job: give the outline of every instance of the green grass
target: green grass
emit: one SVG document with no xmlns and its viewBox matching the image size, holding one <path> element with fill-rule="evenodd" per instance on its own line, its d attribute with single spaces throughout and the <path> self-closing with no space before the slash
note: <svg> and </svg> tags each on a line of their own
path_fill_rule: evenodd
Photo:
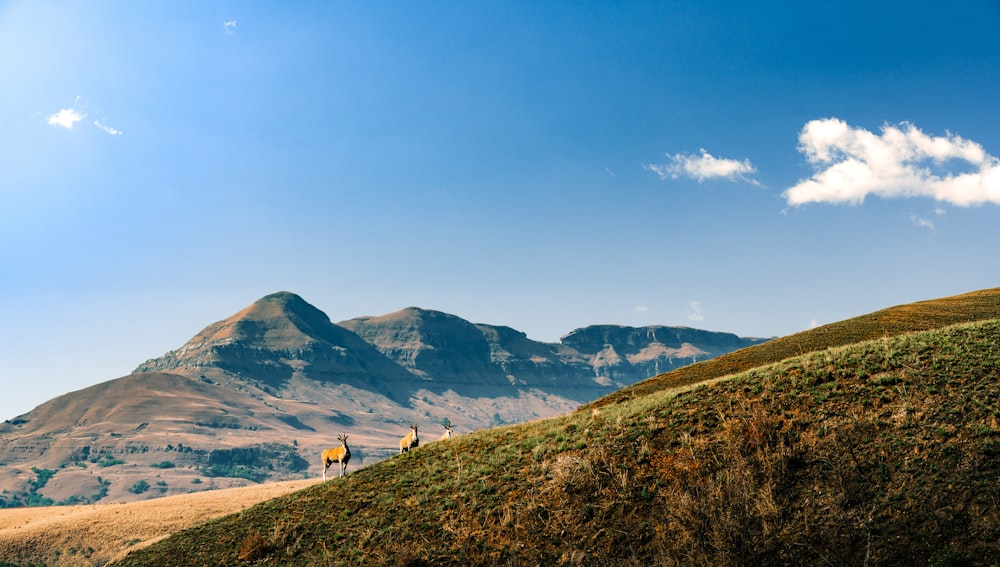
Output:
<svg viewBox="0 0 1000 567">
<path fill-rule="evenodd" d="M 769 342 L 724 364 L 660 380 L 561 417 L 487 430 L 428 445 L 333 480 L 185 531 L 129 555 L 121 565 L 238 565 L 258 563 L 285 565 L 690 565 L 771 565 L 775 564 L 862 565 L 995 564 L 1000 558 L 1000 318 L 936 328 L 955 319 L 978 319 L 997 299 L 997 291 L 945 299 L 939 305 L 915 304 L 852 320 L 860 329 L 816 329 L 819 338 L 798 337 L 797 344 L 817 347 L 781 358 L 791 343 Z M 850 342 L 844 337 L 871 335 L 878 326 L 890 330 L 865 340 Z M 719 372 L 728 365 L 739 372 Z"/>
</svg>

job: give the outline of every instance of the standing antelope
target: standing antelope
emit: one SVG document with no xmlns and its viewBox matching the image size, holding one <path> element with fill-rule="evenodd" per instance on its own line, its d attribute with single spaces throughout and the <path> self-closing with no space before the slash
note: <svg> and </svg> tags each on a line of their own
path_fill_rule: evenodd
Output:
<svg viewBox="0 0 1000 567">
<path fill-rule="evenodd" d="M 347 444 L 348 434 L 341 434 L 336 438 L 342 443 L 341 447 L 324 450 L 321 455 L 322 461 L 324 466 L 323 475 L 323 481 L 326 481 L 326 473 L 328 468 L 335 462 L 339 463 L 340 469 L 340 477 L 346 476 L 346 468 L 351 455 Z"/>
<path fill-rule="evenodd" d="M 451 438 L 453 433 L 453 428 L 449 423 L 448 425 L 444 425 L 445 431 L 440 438 L 441 441 L 443 441 Z"/>
<path fill-rule="evenodd" d="M 412 449 L 418 447 L 419 443 L 418 432 L 418 425 L 415 423 L 410 425 L 411 432 L 401 439 L 399 443 L 400 453 L 407 452 Z"/>
</svg>

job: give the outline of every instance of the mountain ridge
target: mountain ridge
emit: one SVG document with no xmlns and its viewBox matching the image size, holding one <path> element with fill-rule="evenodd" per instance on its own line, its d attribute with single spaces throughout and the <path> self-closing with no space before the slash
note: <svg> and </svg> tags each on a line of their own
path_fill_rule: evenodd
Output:
<svg viewBox="0 0 1000 567">
<path fill-rule="evenodd" d="M 363 466 L 392 455 L 398 432 L 419 421 L 422 435 L 438 437 L 440 424 L 449 423 L 462 432 L 560 414 L 649 375 L 658 363 L 635 359 L 634 354 L 654 344 L 659 365 L 675 365 L 756 342 L 721 333 L 702 335 L 703 343 L 675 350 L 673 359 L 665 353 L 671 348 L 652 340 L 666 331 L 633 330 L 624 345 L 606 343 L 616 334 L 605 329 L 589 332 L 600 345 L 587 354 L 565 343 L 540 343 L 509 327 L 473 323 L 447 313 L 413 307 L 389 314 L 333 323 L 325 313 L 290 291 L 268 294 L 233 315 L 204 327 L 182 346 L 138 365 L 133 373 L 54 398 L 0 426 L 0 482 L 0 506 L 28 502 L 35 468 L 56 471 L 53 483 L 38 488 L 34 498 L 94 501 L 98 477 L 111 482 L 110 490 L 95 501 L 127 501 L 266 479 L 289 480 L 319 472 L 314 457 L 341 432 L 352 432 L 352 466 Z M 160 490 L 133 493 L 127 490 L 134 482 L 157 480 Z M 222 451 L 230 452 L 235 464 L 224 469 L 209 462 Z M 78 494 L 67 492 L 74 474 L 86 489 Z M 568 333 L 583 346 L 586 328 Z M 632 355 L 613 358 L 606 354 L 612 350 Z M 312 472 L 301 470 L 302 456 Z"/>
</svg>

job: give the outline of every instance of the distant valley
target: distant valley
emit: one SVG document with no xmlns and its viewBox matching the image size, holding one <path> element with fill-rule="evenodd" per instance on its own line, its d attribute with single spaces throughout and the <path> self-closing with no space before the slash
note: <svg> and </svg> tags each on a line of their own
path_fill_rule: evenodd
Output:
<svg viewBox="0 0 1000 567">
<path fill-rule="evenodd" d="M 446 313 L 412 307 L 386 315 L 332 323 L 327 315 L 294 293 L 281 292 L 264 297 L 233 316 L 206 327 L 180 348 L 140 364 L 132 374 L 60 396 L 0 426 L 0 506 L 132 501 L 269 480 L 284 480 L 320 475 L 318 452 L 334 443 L 338 433 L 350 433 L 352 456 L 349 470 L 389 457 L 410 423 L 418 423 L 424 444 L 440 436 L 447 422 L 459 433 L 561 414 L 645 378 L 766 341 L 682 327 L 598 325 L 571 331 L 557 343 L 541 343 L 510 327 L 473 323 Z"/>
</svg>

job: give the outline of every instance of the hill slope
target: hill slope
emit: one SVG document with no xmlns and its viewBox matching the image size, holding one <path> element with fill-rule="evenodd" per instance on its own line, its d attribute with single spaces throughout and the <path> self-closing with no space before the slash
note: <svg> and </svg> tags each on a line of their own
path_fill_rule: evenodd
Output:
<svg viewBox="0 0 1000 567">
<path fill-rule="evenodd" d="M 258 485 L 180 495 L 126 504 L 108 504 L 23 508 L 0 510 L 0 564 L 83 566 L 103 565 L 115 558 L 167 536 L 171 533 L 211 519 L 239 511 L 254 504 L 297 490 L 320 481 L 315 479 L 281 482 L 271 482 Z"/>
<path fill-rule="evenodd" d="M 733 352 L 696 365 L 692 365 L 645 380 L 621 389 L 595 401 L 591 406 L 596 407 L 669 388 L 715 378 L 816 350 L 911 332 L 933 329 L 960 323 L 1000 318 L 1000 288 L 993 288 L 959 295 L 892 307 L 769 341 L 766 346 Z"/>
<path fill-rule="evenodd" d="M 901 334 L 807 353 L 751 368 L 736 374 L 721 373 L 699 383 L 670 384 L 661 376 L 655 386 L 569 415 L 470 434 L 380 462 L 342 480 L 325 483 L 181 533 L 125 558 L 121 565 L 199 565 L 271 560 L 283 564 L 484 565 L 537 564 L 616 565 L 749 565 L 796 564 L 867 565 L 991 564 L 1000 560 L 1000 320 L 993 319 L 927 331 Z M 895 314 L 930 314 L 909 319 L 916 327 L 983 315 L 949 307 L 975 305 L 990 292 L 962 298 L 895 309 Z M 820 346 L 827 329 L 797 339 L 808 345 Z M 769 343 L 752 348 L 761 359 L 777 358 Z M 846 325 L 838 338 L 869 332 Z M 883 316 L 857 319 L 854 324 L 888 320 Z"/>
</svg>

